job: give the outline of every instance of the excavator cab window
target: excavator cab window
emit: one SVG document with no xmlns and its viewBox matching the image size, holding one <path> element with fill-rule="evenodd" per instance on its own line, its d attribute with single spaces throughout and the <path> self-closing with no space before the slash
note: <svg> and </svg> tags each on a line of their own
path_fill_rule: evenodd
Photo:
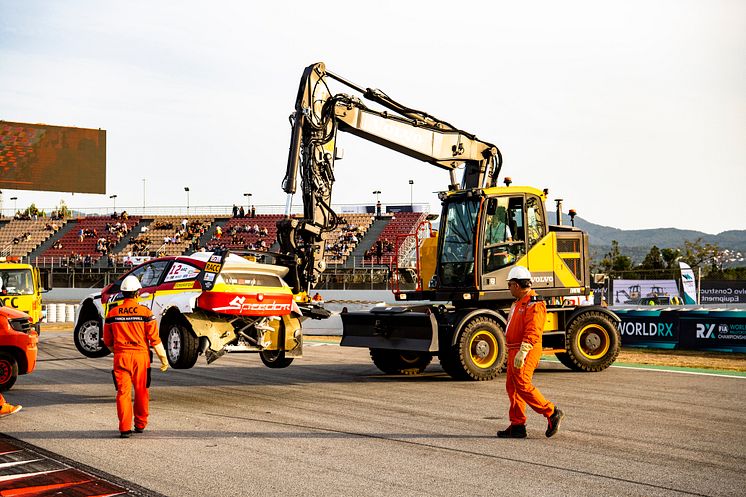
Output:
<svg viewBox="0 0 746 497">
<path fill-rule="evenodd" d="M 525 245 L 523 241 L 523 197 L 494 197 L 487 200 L 487 207 L 485 211 L 484 239 L 483 248 L 483 272 L 488 273 L 507 266 L 515 262 L 519 257 L 525 253 Z"/>
<path fill-rule="evenodd" d="M 545 236 L 545 224 L 542 206 L 540 199 L 537 197 L 532 195 L 527 198 L 526 203 L 528 243 L 529 249 Z"/>
<path fill-rule="evenodd" d="M 479 205 L 479 199 L 464 199 L 450 202 L 447 207 L 440 261 L 440 284 L 444 287 L 455 287 L 462 288 L 474 285 L 474 250 L 477 216 Z"/>
</svg>

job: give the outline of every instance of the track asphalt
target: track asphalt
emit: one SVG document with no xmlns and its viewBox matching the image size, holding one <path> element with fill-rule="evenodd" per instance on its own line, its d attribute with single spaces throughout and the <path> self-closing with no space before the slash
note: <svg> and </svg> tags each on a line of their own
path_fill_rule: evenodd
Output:
<svg viewBox="0 0 746 497">
<path fill-rule="evenodd" d="M 77 352 L 68 331 L 42 333 L 37 371 L 21 378 L 6 398 L 25 407 L 19 414 L 0 419 L 0 430 L 9 437 L 0 440 L 22 450 L 3 453 L 5 464 L 46 457 L 45 470 L 90 475 L 122 495 L 211 496 L 274 495 L 332 496 L 484 496 L 605 495 L 650 496 L 698 495 L 717 496 L 741 495 L 746 485 L 745 381 L 743 376 L 700 371 L 663 371 L 624 365 L 593 374 L 573 373 L 554 361 L 542 361 L 534 383 L 568 414 L 559 433 L 552 439 L 544 438 L 545 420 L 530 412 L 527 440 L 498 440 L 494 432 L 508 425 L 503 375 L 493 382 L 457 382 L 444 375 L 436 360 L 422 376 L 385 376 L 371 364 L 367 351 L 307 341 L 304 356 L 282 371 L 267 369 L 253 354 L 230 354 L 207 366 L 202 359 L 194 369 L 153 373 L 150 426 L 143 435 L 117 439 L 114 389 L 110 379 L 111 358 L 86 359 Z M 24 494 L 29 495 L 105 495 L 67 492 Z M 19 463 L 17 471 L 32 472 L 32 467 Z"/>
</svg>

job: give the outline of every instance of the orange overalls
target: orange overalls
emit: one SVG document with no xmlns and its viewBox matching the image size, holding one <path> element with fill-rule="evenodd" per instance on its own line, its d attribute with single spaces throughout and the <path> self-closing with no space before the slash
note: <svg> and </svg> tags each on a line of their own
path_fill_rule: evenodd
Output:
<svg viewBox="0 0 746 497">
<path fill-rule="evenodd" d="M 136 299 L 126 299 L 119 305 L 110 309 L 105 320 L 103 336 L 104 345 L 114 349 L 113 376 L 117 392 L 116 401 L 120 432 L 130 432 L 132 427 L 133 412 L 131 395 L 133 387 L 135 392 L 134 413 L 135 427 L 142 429 L 146 428 L 149 411 L 148 389 L 150 382 L 150 360 L 149 347 L 162 343 L 157 332 L 157 325 L 150 309 L 139 304 Z"/>
<path fill-rule="evenodd" d="M 532 385 L 532 379 L 533 373 L 538 364 L 542 354 L 541 336 L 546 318 L 546 305 L 537 295 L 535 291 L 530 290 L 525 296 L 514 303 L 509 314 L 506 336 L 508 351 L 506 387 L 510 403 L 509 416 L 511 425 L 525 425 L 526 421 L 525 407 L 527 403 L 534 411 L 547 417 L 551 416 L 554 410 L 554 405 L 543 397 L 540 391 Z M 523 341 L 534 346 L 529 352 L 522 368 L 517 370 L 514 366 L 514 359 Z"/>
</svg>

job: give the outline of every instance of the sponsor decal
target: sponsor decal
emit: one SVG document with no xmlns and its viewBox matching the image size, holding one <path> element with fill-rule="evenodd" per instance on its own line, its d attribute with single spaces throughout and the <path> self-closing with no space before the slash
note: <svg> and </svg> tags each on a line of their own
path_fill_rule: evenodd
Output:
<svg viewBox="0 0 746 497">
<path fill-rule="evenodd" d="M 208 262 L 205 267 L 205 271 L 209 273 L 217 273 L 219 272 L 221 268 L 221 264 L 219 263 Z"/>
<path fill-rule="evenodd" d="M 746 340 L 746 324 L 736 323 L 729 324 L 725 323 L 715 324 L 717 323 L 696 323 L 696 338 L 701 339 L 709 339 L 714 340 L 718 339 L 739 340 Z"/>
<path fill-rule="evenodd" d="M 0 298 L 0 306 L 6 306 L 15 308 L 19 308 L 18 301 L 19 297 L 8 297 L 4 298 Z"/>
<path fill-rule="evenodd" d="M 194 284 L 194 281 L 189 281 L 187 282 L 178 282 L 174 284 L 173 288 L 176 289 L 189 289 L 193 288 Z"/>
<path fill-rule="evenodd" d="M 203 293 L 199 299 L 199 306 L 217 312 L 228 314 L 257 315 L 282 315 L 289 314 L 292 310 L 292 295 L 278 295 L 266 296 L 259 294 L 255 296 L 251 295 L 235 295 L 219 293 Z"/>
<path fill-rule="evenodd" d="M 173 281 L 192 279 L 196 277 L 199 273 L 199 269 L 191 265 L 177 262 L 172 265 L 163 282 L 167 283 Z"/>
<path fill-rule="evenodd" d="M 267 311 L 280 312 L 278 311 L 290 312 L 291 308 L 291 303 L 271 302 L 256 302 L 258 303 L 246 302 L 246 296 L 237 296 L 226 306 L 212 308 L 216 311 L 235 311 L 240 313 L 256 311 Z"/>
</svg>

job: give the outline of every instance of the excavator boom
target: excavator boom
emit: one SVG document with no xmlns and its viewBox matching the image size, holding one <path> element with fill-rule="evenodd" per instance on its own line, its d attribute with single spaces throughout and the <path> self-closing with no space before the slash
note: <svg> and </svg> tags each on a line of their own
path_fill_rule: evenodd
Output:
<svg viewBox="0 0 746 497">
<path fill-rule="evenodd" d="M 296 292 L 309 291 L 324 268 L 324 233 L 332 231 L 338 225 L 338 219 L 331 207 L 332 189 L 334 182 L 334 162 L 337 157 L 336 138 L 338 131 L 344 131 L 448 171 L 450 175 L 448 190 L 492 187 L 496 185 L 502 162 L 500 153 L 497 147 L 426 113 L 403 106 L 379 90 L 361 87 L 327 71 L 323 63 L 316 63 L 306 68 L 301 79 L 294 112 L 291 116 L 292 130 L 290 147 L 283 189 L 288 195 L 286 206 L 286 218 L 278 224 L 278 238 L 285 265 L 290 267 L 289 281 Z M 358 96 L 343 94 L 332 94 L 328 85 L 330 78 L 358 93 L 363 97 L 388 109 L 381 111 L 368 108 Z M 297 191 L 299 178 L 304 209 L 303 218 L 291 218 L 292 197 Z M 457 183 L 455 172 L 463 168 L 461 183 Z"/>
</svg>

